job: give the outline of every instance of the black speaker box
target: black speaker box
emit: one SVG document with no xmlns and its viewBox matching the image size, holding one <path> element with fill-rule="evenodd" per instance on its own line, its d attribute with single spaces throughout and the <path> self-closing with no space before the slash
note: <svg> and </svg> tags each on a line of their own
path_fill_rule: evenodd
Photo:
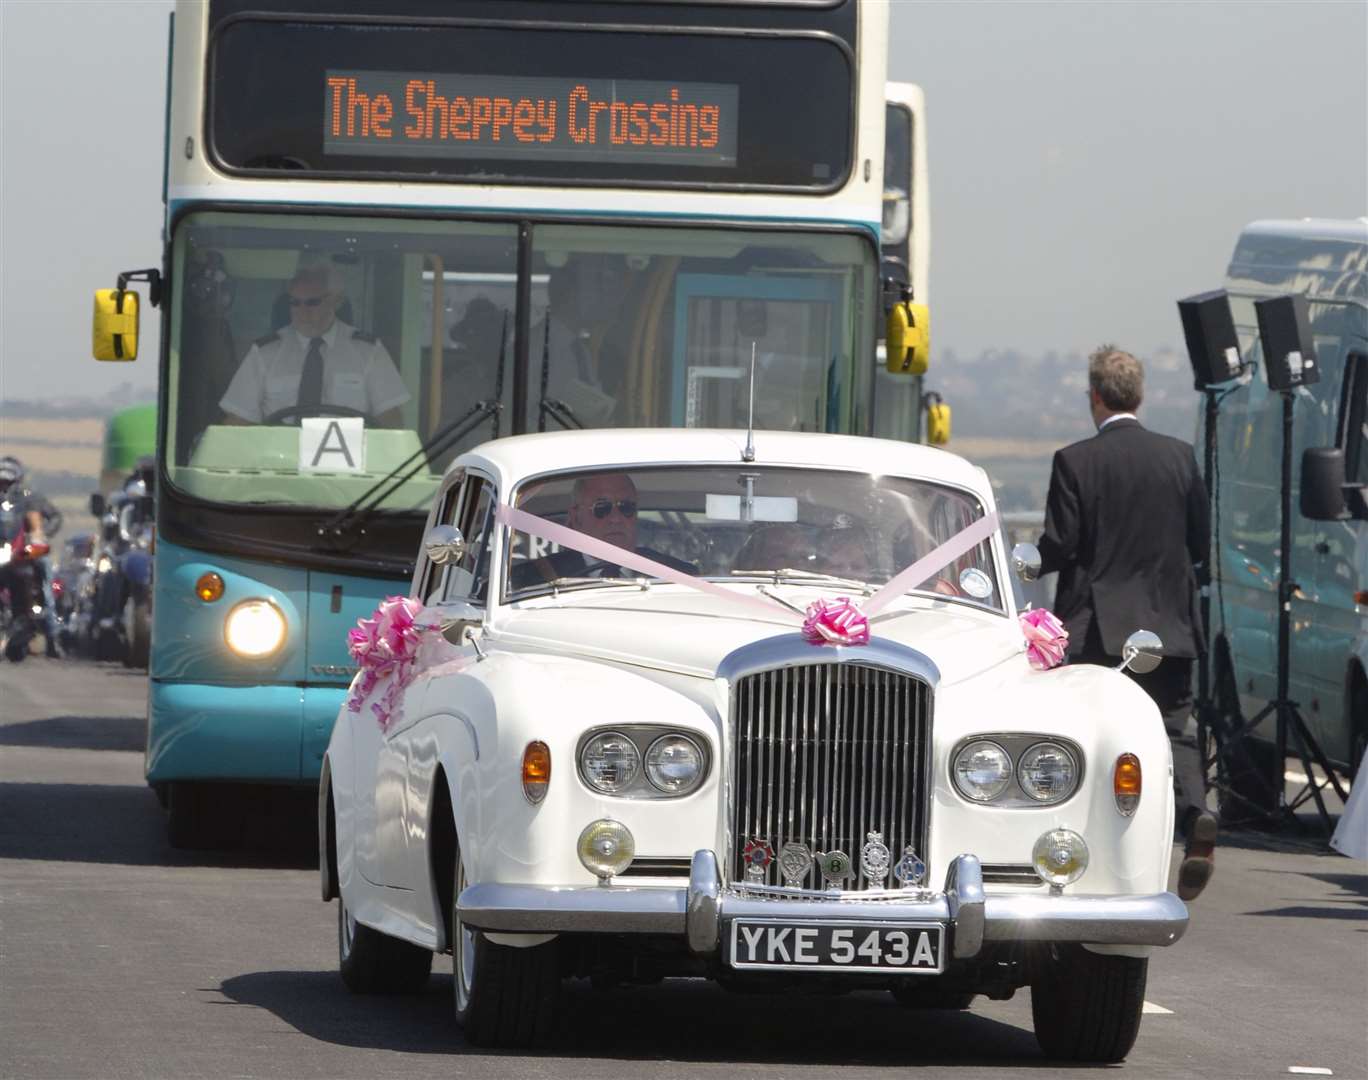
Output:
<svg viewBox="0 0 1368 1080">
<path fill-rule="evenodd" d="M 1318 382 L 1319 374 L 1309 322 L 1308 304 L 1305 295 L 1291 294 L 1254 302 L 1264 357 L 1266 378 L 1270 389 L 1281 391 Z"/>
<path fill-rule="evenodd" d="M 1227 293 L 1223 290 L 1214 290 L 1178 301 L 1178 307 L 1194 376 L 1195 388 L 1200 391 L 1235 378 L 1242 372 L 1242 362 Z"/>
</svg>

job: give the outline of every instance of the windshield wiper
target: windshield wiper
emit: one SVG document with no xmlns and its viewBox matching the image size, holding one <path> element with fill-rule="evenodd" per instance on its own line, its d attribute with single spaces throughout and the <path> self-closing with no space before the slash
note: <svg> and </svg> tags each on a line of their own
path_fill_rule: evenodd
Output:
<svg viewBox="0 0 1368 1080">
<path fill-rule="evenodd" d="M 547 396 L 549 377 L 550 306 L 547 307 L 544 317 L 543 351 L 540 378 L 540 394 L 538 418 L 538 432 L 545 432 L 547 415 L 556 421 L 565 429 L 584 429 L 584 425 L 565 402 Z"/>
<path fill-rule="evenodd" d="M 571 586 L 579 587 L 593 585 L 627 586 L 648 592 L 655 579 L 645 576 L 623 577 L 607 577 L 563 576 L 543 582 L 539 582 L 520 591 L 529 592 L 534 589 L 548 589 L 553 596 L 558 596 L 562 587 Z M 544 592 L 531 592 L 531 595 L 544 595 Z"/>
<path fill-rule="evenodd" d="M 489 417 L 493 419 L 493 439 L 499 435 L 499 417 L 503 407 L 501 398 L 507 356 L 509 311 L 504 309 L 500 350 L 496 372 L 495 392 L 492 398 L 478 401 L 461 416 L 442 427 L 416 450 L 373 484 L 355 500 L 319 526 L 317 535 L 334 549 L 353 526 L 363 525 L 391 495 L 426 467 L 430 460 L 438 457 Z"/>
<path fill-rule="evenodd" d="M 848 586 L 856 590 L 872 594 L 873 585 L 867 581 L 842 577 L 836 575 L 794 568 L 780 568 L 778 569 L 732 569 L 731 576 L 751 576 L 771 578 L 775 586 L 786 580 L 809 582 L 833 583 Z"/>
</svg>

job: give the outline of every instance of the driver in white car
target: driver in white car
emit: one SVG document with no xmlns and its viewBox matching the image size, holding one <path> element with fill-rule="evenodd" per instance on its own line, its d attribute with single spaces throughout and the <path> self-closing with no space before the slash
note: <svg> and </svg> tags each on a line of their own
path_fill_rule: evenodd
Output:
<svg viewBox="0 0 1368 1080">
<path fill-rule="evenodd" d="M 362 415 L 368 426 L 402 427 L 399 408 L 410 396 L 383 343 L 335 317 L 344 294 L 344 283 L 336 266 L 326 263 L 301 267 L 287 285 L 290 324 L 255 341 L 220 401 L 226 423 L 253 424 L 297 421 L 300 416 Z"/>
</svg>

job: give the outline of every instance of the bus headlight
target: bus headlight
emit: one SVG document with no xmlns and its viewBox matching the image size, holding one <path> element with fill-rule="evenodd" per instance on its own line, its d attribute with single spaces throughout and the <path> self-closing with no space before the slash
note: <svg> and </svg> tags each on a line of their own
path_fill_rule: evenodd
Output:
<svg viewBox="0 0 1368 1080">
<path fill-rule="evenodd" d="M 277 608 L 266 600 L 255 599 L 239 603 L 226 615 L 224 632 L 225 640 L 230 649 L 241 657 L 254 659 L 266 657 L 277 651 L 285 641 L 286 625 L 284 617 Z"/>
</svg>

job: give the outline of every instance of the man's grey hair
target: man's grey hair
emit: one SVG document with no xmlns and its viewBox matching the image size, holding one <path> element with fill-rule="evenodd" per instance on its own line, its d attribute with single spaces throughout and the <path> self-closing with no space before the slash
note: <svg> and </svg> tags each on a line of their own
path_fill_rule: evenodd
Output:
<svg viewBox="0 0 1368 1080">
<path fill-rule="evenodd" d="M 318 284 L 328 293 L 335 296 L 342 296 L 346 290 L 346 284 L 340 268 L 330 261 L 324 262 L 311 262 L 299 266 L 290 280 L 290 284 Z"/>
<path fill-rule="evenodd" d="M 1088 373 L 1090 389 L 1096 392 L 1105 408 L 1115 412 L 1134 412 L 1140 405 L 1143 398 L 1144 369 L 1141 363 L 1135 356 L 1107 343 L 1101 346 L 1090 355 Z"/>
</svg>

